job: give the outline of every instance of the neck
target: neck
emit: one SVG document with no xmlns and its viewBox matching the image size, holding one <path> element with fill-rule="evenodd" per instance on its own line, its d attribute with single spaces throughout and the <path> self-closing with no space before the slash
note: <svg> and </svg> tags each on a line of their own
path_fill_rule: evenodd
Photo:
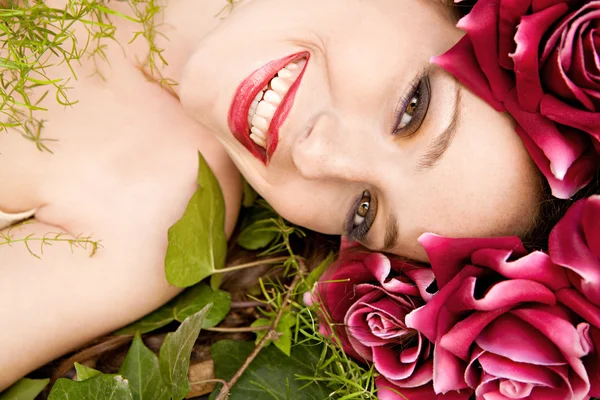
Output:
<svg viewBox="0 0 600 400">
<path fill-rule="evenodd" d="M 158 49 L 162 49 L 161 56 L 165 59 L 167 66 L 157 59 L 159 71 L 150 74 L 156 79 L 165 79 L 177 83 L 181 81 L 182 72 L 188 60 L 195 50 L 199 42 L 220 24 L 229 14 L 233 8 L 240 7 L 243 0 L 234 0 L 235 5 L 231 5 L 229 0 L 173 0 L 164 1 L 165 5 L 161 15 L 156 16 L 156 27 L 158 34 L 155 39 L 155 43 Z M 177 84 L 173 89 L 178 92 Z"/>
</svg>

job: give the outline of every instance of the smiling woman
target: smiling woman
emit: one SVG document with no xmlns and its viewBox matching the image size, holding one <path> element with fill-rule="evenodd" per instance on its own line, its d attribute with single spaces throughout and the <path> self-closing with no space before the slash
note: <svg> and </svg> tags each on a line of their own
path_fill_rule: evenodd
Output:
<svg viewBox="0 0 600 400">
<path fill-rule="evenodd" d="M 311 229 L 331 234 L 344 234 L 370 247 L 425 261 L 425 253 L 416 240 L 426 230 L 451 236 L 523 234 L 533 225 L 542 188 L 539 174 L 515 131 L 512 118 L 496 112 L 442 69 L 430 63 L 430 58 L 444 52 L 461 37 L 461 31 L 455 28 L 451 10 L 431 1 L 411 0 L 401 3 L 391 1 L 335 2 L 253 1 L 243 6 L 199 42 L 181 68 L 179 93 L 183 107 L 209 130 L 215 133 L 247 180 L 288 220 Z M 262 98 L 262 89 L 267 88 L 265 97 L 275 92 L 266 85 L 270 82 L 288 82 L 280 104 Z M 300 75 L 281 76 L 280 68 L 298 57 L 303 60 Z M 252 102 L 258 100 L 258 112 L 252 113 Z M 229 129 L 236 118 L 242 123 L 235 129 Z M 265 140 L 266 147 L 254 140 L 257 135 Z M 256 14 L 269 23 L 256 24 Z M 217 73 L 226 64 L 228 74 Z M 245 125 L 251 117 L 252 129 Z"/>
<path fill-rule="evenodd" d="M 461 40 L 453 8 L 434 0 L 242 0 L 225 19 L 218 16 L 224 1 L 171 0 L 163 3 L 161 31 L 155 42 L 167 62 L 159 78 L 179 84 L 169 87 L 158 85 L 156 71 L 145 68 L 149 49 L 138 41 L 130 42 L 138 27 L 128 19 L 115 19 L 115 39 L 102 47 L 109 62 L 82 60 L 81 64 L 56 63 L 56 76 L 67 80 L 73 68 L 79 79 L 70 81 L 75 107 L 64 108 L 35 86 L 30 97 L 45 108 L 43 132 L 49 152 L 41 152 L 13 132 L 0 131 L 0 212 L 15 214 L 32 210 L 34 222 L 11 232 L 16 239 L 42 237 L 49 232 L 63 232 L 66 238 L 77 238 L 82 232 L 102 240 L 94 258 L 57 243 L 38 260 L 23 247 L 0 246 L 0 305 L 0 320 L 12 329 L 0 331 L 0 390 L 38 366 L 141 317 L 175 296 L 181 290 L 168 284 L 163 273 L 168 229 L 179 219 L 196 187 L 197 152 L 201 151 L 220 182 L 226 205 L 226 234 L 233 232 L 241 205 L 241 174 L 284 218 L 303 227 L 326 234 L 343 235 L 370 248 L 427 263 L 427 254 L 417 240 L 425 231 L 452 237 L 529 235 L 544 215 L 540 203 L 547 199 L 547 185 L 515 129 L 516 122 L 510 115 L 498 112 L 447 71 L 430 62 Z M 120 14 L 132 13 L 124 1 L 111 4 Z M 39 332 L 53 332 L 55 340 L 39 342 Z M 75 38 L 87 34 L 84 24 L 76 25 Z M 62 9 L 67 1 L 54 0 L 47 3 Z"/>
</svg>

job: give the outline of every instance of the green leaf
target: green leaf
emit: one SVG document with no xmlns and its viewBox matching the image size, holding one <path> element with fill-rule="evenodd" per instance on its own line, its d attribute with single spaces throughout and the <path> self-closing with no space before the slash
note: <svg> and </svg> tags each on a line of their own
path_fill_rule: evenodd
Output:
<svg viewBox="0 0 600 400">
<path fill-rule="evenodd" d="M 243 229 L 238 237 L 237 242 L 240 246 L 248 250 L 256 250 L 267 247 L 278 235 L 278 231 L 271 221 L 262 222 L 262 221 L 253 224 Z"/>
<path fill-rule="evenodd" d="M 321 346 L 309 346 L 297 345 L 292 348 L 291 357 L 283 357 L 278 349 L 271 347 L 265 348 L 261 351 L 230 392 L 229 400 L 263 399 L 286 400 L 290 398 L 297 400 L 321 400 L 327 398 L 331 390 L 316 383 L 309 384 L 304 380 L 297 380 L 296 375 L 314 376 L 322 349 Z M 229 380 L 243 363 L 254 348 L 254 344 L 250 342 L 224 340 L 216 343 L 211 347 L 211 354 L 215 363 L 215 376 L 220 379 Z M 220 389 L 218 385 L 209 399 L 215 399 Z M 293 397 L 287 397 L 287 393 L 292 393 Z"/>
<path fill-rule="evenodd" d="M 0 400 L 34 400 L 37 395 L 46 387 L 50 380 L 51 379 L 43 379 L 37 380 L 33 379 L 23 378 L 15 383 L 4 392 L 0 394 Z"/>
<path fill-rule="evenodd" d="M 258 193 L 252 188 L 248 182 L 244 179 L 243 182 L 243 196 L 242 203 L 243 207 L 248 208 L 252 206 L 256 200 L 258 196 Z"/>
<path fill-rule="evenodd" d="M 201 283 L 189 289 L 188 289 L 178 297 L 177 301 L 173 310 L 174 317 L 177 321 L 181 322 L 189 316 L 198 312 L 208 304 L 213 303 L 205 319 L 202 328 L 210 328 L 215 326 L 224 319 L 230 310 L 231 300 L 231 296 L 228 292 L 220 290 L 212 290 L 207 284 Z"/>
<path fill-rule="evenodd" d="M 173 309 L 174 307 L 174 302 L 170 302 L 137 321 L 115 332 L 118 335 L 132 335 L 138 332 L 142 334 L 150 332 L 165 326 L 174 321 Z"/>
<path fill-rule="evenodd" d="M 246 211 L 243 220 L 240 233 L 237 239 L 237 243 L 242 247 L 249 250 L 255 250 L 263 248 L 269 245 L 280 233 L 280 229 L 274 221 L 279 216 L 270 208 L 266 208 L 262 202 L 259 202 Z"/>
<path fill-rule="evenodd" d="M 75 362 L 74 364 L 77 376 L 77 381 L 84 381 L 91 378 L 101 375 L 103 373 L 97 370 Z"/>
<path fill-rule="evenodd" d="M 168 389 L 162 381 L 160 373 L 158 357 L 150 350 L 146 347 L 141 338 L 140 333 L 136 333 L 131 346 L 120 368 L 119 373 L 128 380 L 134 400 L 170 400 Z"/>
<path fill-rule="evenodd" d="M 71 400 L 75 399 L 96 400 L 133 400 L 132 394 L 127 381 L 118 375 L 100 375 L 81 382 L 73 381 L 66 378 L 61 378 L 57 380 L 52 389 L 49 396 L 48 400 Z"/>
<path fill-rule="evenodd" d="M 271 342 L 285 354 L 290 357 L 292 341 L 292 332 L 291 328 L 296 324 L 296 316 L 289 312 L 285 312 L 282 316 L 275 331 L 281 334 L 278 339 L 274 341 L 267 341 L 267 346 Z M 269 326 L 273 322 L 265 318 L 259 318 L 250 325 L 253 327 Z M 257 331 L 256 333 L 257 337 L 255 342 L 256 344 L 266 335 L 267 331 Z"/>
<path fill-rule="evenodd" d="M 190 200 L 182 218 L 168 230 L 168 246 L 165 261 L 165 267 L 167 280 L 176 287 L 189 287 L 211 275 L 218 269 L 222 268 L 225 262 L 227 243 L 224 229 L 225 211 L 224 199 L 218 181 L 199 152 L 198 189 Z"/>
<path fill-rule="evenodd" d="M 200 332 L 204 320 L 211 306 L 207 305 L 202 310 L 186 319 L 175 332 L 168 333 L 161 347 L 159 357 L 159 363 L 160 373 L 164 383 L 167 385 L 169 393 L 173 400 L 180 400 L 184 398 L 190 389 L 188 378 L 188 373 L 191 351 L 194 344 Z"/>
<path fill-rule="evenodd" d="M 312 290 L 312 288 L 314 285 L 320 278 L 325 271 L 335 260 L 335 256 L 334 252 L 330 252 L 326 258 L 326 259 L 321 262 L 318 267 L 313 270 L 305 279 L 306 287 L 304 291 Z"/>
</svg>

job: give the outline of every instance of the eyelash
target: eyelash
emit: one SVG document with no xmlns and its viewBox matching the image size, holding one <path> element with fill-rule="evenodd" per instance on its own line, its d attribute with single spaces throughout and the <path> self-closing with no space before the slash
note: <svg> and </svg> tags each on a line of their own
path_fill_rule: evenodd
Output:
<svg viewBox="0 0 600 400">
<path fill-rule="evenodd" d="M 396 114 L 397 115 L 396 122 L 394 126 L 393 135 L 408 138 L 415 134 L 419 129 L 427 114 L 431 96 L 431 91 L 428 75 L 422 75 L 411 84 L 407 93 L 401 99 Z M 411 101 L 416 98 L 418 102 L 409 122 L 405 126 L 400 127 L 403 118 L 406 114 Z"/>
</svg>

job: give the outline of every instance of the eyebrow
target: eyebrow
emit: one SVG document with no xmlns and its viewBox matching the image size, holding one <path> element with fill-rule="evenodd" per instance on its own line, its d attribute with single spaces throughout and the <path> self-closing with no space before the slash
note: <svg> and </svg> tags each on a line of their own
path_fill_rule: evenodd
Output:
<svg viewBox="0 0 600 400">
<path fill-rule="evenodd" d="M 451 121 L 445 130 L 429 144 L 423 154 L 416 163 L 416 167 L 417 171 L 421 171 L 432 168 L 443 156 L 451 144 L 457 130 L 460 118 L 461 110 L 462 91 L 460 85 L 456 85 L 457 90 L 455 95 L 454 108 Z"/>
<path fill-rule="evenodd" d="M 456 85 L 456 91 L 453 114 L 450 122 L 446 129 L 428 145 L 426 150 L 417 162 L 417 171 L 421 171 L 432 168 L 443 156 L 451 144 L 457 130 L 460 118 L 462 94 L 461 85 Z M 387 217 L 385 230 L 384 247 L 378 251 L 387 252 L 393 249 L 396 245 L 399 235 L 397 218 L 392 211 Z"/>
</svg>

